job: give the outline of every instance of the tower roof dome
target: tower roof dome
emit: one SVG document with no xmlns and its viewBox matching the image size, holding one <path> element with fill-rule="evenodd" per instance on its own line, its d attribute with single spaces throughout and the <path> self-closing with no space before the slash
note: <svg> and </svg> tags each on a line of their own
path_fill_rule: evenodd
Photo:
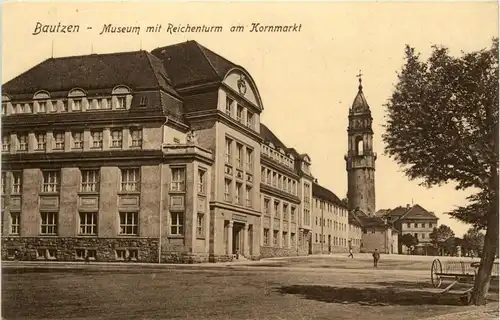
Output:
<svg viewBox="0 0 500 320">
<path fill-rule="evenodd" d="M 358 92 L 354 100 L 351 108 L 351 112 L 354 113 L 369 112 L 370 110 L 369 106 L 365 97 L 363 93 L 363 89 L 361 75 L 359 75 L 359 81 Z"/>
</svg>

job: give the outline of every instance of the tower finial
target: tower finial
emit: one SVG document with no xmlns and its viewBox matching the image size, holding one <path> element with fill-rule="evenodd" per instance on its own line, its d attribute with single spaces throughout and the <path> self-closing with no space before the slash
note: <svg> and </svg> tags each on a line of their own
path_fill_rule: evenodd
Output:
<svg viewBox="0 0 500 320">
<path fill-rule="evenodd" d="M 362 71 L 360 70 L 358 75 L 355 76 L 358 77 L 359 81 L 359 85 L 358 87 L 359 91 L 362 91 L 362 78 L 360 78 L 364 75 L 360 72 Z"/>
</svg>

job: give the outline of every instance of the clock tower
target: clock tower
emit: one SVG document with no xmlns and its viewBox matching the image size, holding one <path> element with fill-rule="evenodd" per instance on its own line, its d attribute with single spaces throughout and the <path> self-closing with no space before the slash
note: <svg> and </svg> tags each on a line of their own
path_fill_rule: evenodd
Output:
<svg viewBox="0 0 500 320">
<path fill-rule="evenodd" d="M 350 210 L 357 208 L 369 216 L 375 214 L 375 162 L 377 157 L 373 150 L 373 141 L 372 118 L 370 109 L 363 92 L 361 74 L 358 74 L 359 80 L 358 92 L 349 111 L 347 132 L 348 138 L 348 150 L 345 156 L 347 174 L 348 178 L 348 205 Z"/>
</svg>

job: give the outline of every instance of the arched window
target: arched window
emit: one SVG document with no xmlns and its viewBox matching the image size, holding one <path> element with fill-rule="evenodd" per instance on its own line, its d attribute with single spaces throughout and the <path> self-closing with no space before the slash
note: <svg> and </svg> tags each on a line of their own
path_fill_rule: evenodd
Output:
<svg viewBox="0 0 500 320">
<path fill-rule="evenodd" d="M 364 153 L 364 142 L 362 138 L 358 138 L 357 140 L 356 147 L 356 151 L 357 155 L 363 155 Z"/>
</svg>

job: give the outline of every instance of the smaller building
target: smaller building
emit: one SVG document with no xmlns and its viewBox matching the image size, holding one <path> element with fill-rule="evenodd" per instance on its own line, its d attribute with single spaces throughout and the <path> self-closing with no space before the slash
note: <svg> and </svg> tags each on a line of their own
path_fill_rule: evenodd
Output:
<svg viewBox="0 0 500 320">
<path fill-rule="evenodd" d="M 347 252 L 349 247 L 349 238 L 348 209 L 334 193 L 318 184 L 316 179 L 312 188 L 313 202 L 312 241 L 311 254 L 339 252 Z"/>
<path fill-rule="evenodd" d="M 398 253 L 398 236 L 399 232 L 385 219 L 374 215 L 368 215 L 359 209 L 357 210 L 352 210 L 351 213 L 352 217 L 361 227 L 362 232 L 361 237 L 360 252 L 372 252 L 377 249 L 380 253 L 393 254 Z"/>
<path fill-rule="evenodd" d="M 413 250 L 413 254 L 427 255 L 432 254 L 433 251 L 431 238 L 430 236 L 433 230 L 438 224 L 438 219 L 433 212 L 430 212 L 418 204 L 412 205 L 407 204 L 406 206 L 399 206 L 393 209 L 378 210 L 376 216 L 383 218 L 393 225 L 400 235 L 409 234 L 413 235 L 418 241 L 418 243 Z M 401 243 L 399 243 L 399 252 L 407 252 L 408 248 Z"/>
</svg>

